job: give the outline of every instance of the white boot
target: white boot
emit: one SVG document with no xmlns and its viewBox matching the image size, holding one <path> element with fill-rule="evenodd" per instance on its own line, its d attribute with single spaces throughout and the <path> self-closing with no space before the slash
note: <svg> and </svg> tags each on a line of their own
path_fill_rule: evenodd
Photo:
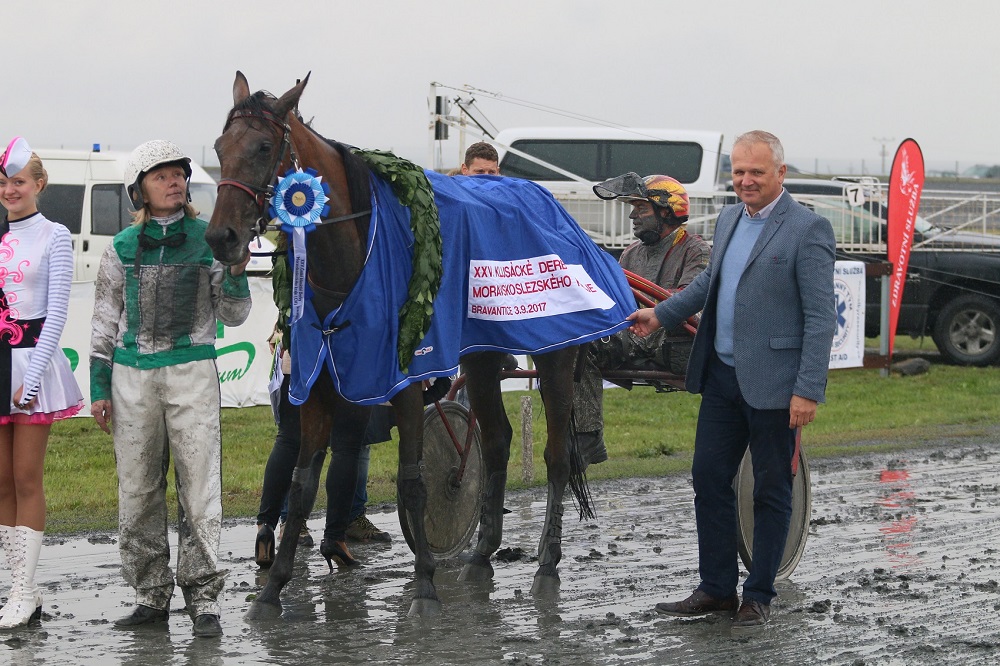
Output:
<svg viewBox="0 0 1000 666">
<path fill-rule="evenodd" d="M 7 559 L 11 560 L 14 582 L 9 601 L 4 607 L 0 619 L 0 629 L 13 628 L 27 625 L 34 620 L 40 620 L 41 616 L 42 595 L 40 589 L 35 586 L 34 579 L 42 543 L 43 532 L 34 530 L 25 526 L 16 526 L 14 537 L 14 549 Z"/>
<path fill-rule="evenodd" d="M 2 549 L 4 554 L 4 567 L 10 571 L 13 577 L 13 568 L 11 555 L 13 551 L 13 541 L 15 530 L 14 526 L 0 525 L 0 549 Z M 3 607 L 0 607 L 0 616 L 3 612 Z M 9 591 L 5 596 L 9 599 L 10 595 Z"/>
</svg>

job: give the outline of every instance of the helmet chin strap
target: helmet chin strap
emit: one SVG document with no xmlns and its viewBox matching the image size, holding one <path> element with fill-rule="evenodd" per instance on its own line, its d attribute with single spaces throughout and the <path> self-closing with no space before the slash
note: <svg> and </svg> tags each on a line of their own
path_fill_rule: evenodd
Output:
<svg viewBox="0 0 1000 666">
<path fill-rule="evenodd" d="M 675 230 L 681 224 L 671 224 L 674 220 L 673 215 L 669 215 L 665 218 L 654 212 L 659 223 L 657 230 L 648 229 L 644 229 L 635 234 L 637 239 L 645 245 L 650 246 L 655 244 Z M 664 228 L 667 228 L 667 233 L 663 233 Z"/>
<path fill-rule="evenodd" d="M 661 238 L 660 234 L 658 232 L 648 229 L 640 230 L 636 235 L 637 237 L 643 244 L 648 246 L 653 245 L 658 242 Z"/>
</svg>

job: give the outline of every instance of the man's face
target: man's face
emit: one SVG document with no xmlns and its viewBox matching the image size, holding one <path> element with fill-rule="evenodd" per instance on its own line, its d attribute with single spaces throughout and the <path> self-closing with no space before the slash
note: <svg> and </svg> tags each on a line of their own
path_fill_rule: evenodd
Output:
<svg viewBox="0 0 1000 666">
<path fill-rule="evenodd" d="M 775 164 L 773 155 L 768 145 L 764 143 L 741 143 L 734 146 L 731 157 L 732 167 L 733 188 L 750 213 L 754 214 L 772 202 L 781 194 L 783 181 L 787 166 Z"/>
<path fill-rule="evenodd" d="M 477 157 L 472 159 L 471 164 L 467 165 L 463 163 L 461 166 L 461 174 L 469 176 L 474 175 L 491 175 L 496 176 L 500 174 L 497 161 L 492 161 Z"/>
<path fill-rule="evenodd" d="M 633 232 L 634 236 L 645 243 L 649 244 L 659 239 L 662 231 L 661 220 L 654 209 L 653 205 L 647 201 L 638 200 L 631 202 L 632 210 L 629 216 L 633 224 Z"/>
</svg>

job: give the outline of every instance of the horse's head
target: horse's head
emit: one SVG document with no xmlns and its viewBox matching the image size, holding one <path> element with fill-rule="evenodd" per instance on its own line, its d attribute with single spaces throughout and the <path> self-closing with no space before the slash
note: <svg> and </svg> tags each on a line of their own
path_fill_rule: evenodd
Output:
<svg viewBox="0 0 1000 666">
<path fill-rule="evenodd" d="M 249 242 L 256 233 L 263 231 L 268 203 L 276 175 L 289 168 L 290 134 L 287 119 L 289 113 L 295 108 L 308 81 L 308 76 L 277 99 L 262 91 L 251 94 L 247 80 L 241 72 L 237 72 L 233 88 L 234 106 L 229 114 L 223 133 L 214 144 L 221 168 L 217 202 L 206 235 L 206 240 L 219 261 L 228 265 L 240 263 L 246 257 Z"/>
</svg>

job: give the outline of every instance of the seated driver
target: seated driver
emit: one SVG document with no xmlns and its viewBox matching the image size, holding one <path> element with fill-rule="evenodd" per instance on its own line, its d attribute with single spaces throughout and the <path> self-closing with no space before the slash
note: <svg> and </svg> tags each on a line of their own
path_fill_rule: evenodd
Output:
<svg viewBox="0 0 1000 666">
<path fill-rule="evenodd" d="M 667 175 L 651 175 L 644 178 L 630 172 L 595 186 L 593 191 L 602 199 L 623 199 L 632 205 L 633 234 L 639 239 L 625 249 L 618 261 L 622 267 L 668 290 L 681 290 L 708 266 L 710 247 L 700 236 L 688 233 L 684 227 L 689 215 L 689 197 L 682 184 Z M 684 374 L 693 337 L 683 329 L 667 331 L 660 330 L 643 339 L 626 329 L 606 338 L 593 342 L 584 358 L 580 382 L 575 385 L 573 415 L 578 447 L 584 467 L 607 460 L 607 452 L 603 437 L 603 382 L 600 372 L 648 360 L 676 374 Z"/>
</svg>

